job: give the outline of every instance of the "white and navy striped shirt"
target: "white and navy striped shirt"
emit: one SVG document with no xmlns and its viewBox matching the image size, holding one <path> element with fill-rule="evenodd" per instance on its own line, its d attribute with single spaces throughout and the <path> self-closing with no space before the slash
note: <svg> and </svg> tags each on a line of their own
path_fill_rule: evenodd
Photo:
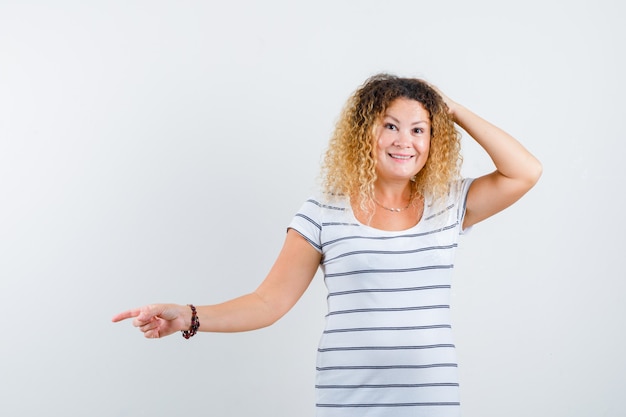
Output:
<svg viewBox="0 0 626 417">
<path fill-rule="evenodd" d="M 409 416 L 450 417 L 460 415 L 459 387 L 455 349 L 451 328 L 450 305 L 451 279 L 454 257 L 465 209 L 465 202 L 471 179 L 466 179 L 455 184 L 446 203 L 436 208 L 426 203 L 422 220 L 415 226 L 405 231 L 384 231 L 361 224 L 354 216 L 347 199 L 327 201 L 316 197 L 307 200 L 289 226 L 301 234 L 322 256 L 321 266 L 328 291 L 328 311 L 325 329 L 318 348 L 316 389 L 317 417 Z"/>
</svg>

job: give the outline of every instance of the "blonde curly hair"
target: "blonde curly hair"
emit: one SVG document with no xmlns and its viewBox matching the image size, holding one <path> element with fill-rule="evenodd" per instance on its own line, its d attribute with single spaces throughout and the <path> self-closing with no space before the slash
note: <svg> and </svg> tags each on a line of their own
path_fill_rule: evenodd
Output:
<svg viewBox="0 0 626 417">
<path fill-rule="evenodd" d="M 348 100 L 341 114 L 329 143 L 322 165 L 322 187 L 327 194 L 350 196 L 360 202 L 360 208 L 367 213 L 373 205 L 374 185 L 377 178 L 376 163 L 373 154 L 376 127 L 380 124 L 387 109 L 393 101 L 399 98 L 407 98 L 420 102 L 429 113 L 431 126 L 431 136 L 429 157 L 425 165 L 412 181 L 412 197 L 429 196 L 434 203 L 448 193 L 451 182 L 459 177 L 461 159 L 460 150 L 460 134 L 455 127 L 454 122 L 442 97 L 423 80 L 411 78 L 402 78 L 387 74 L 378 74 L 368 79 Z"/>
</svg>

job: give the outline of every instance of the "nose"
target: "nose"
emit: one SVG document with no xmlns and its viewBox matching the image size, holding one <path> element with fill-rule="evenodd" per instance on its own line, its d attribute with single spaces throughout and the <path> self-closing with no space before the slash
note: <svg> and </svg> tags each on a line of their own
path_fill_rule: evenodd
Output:
<svg viewBox="0 0 626 417">
<path fill-rule="evenodd" d="M 411 140 L 410 136 L 408 133 L 400 131 L 396 137 L 395 142 L 394 140 L 393 145 L 399 148 L 405 148 L 410 146 Z"/>
</svg>

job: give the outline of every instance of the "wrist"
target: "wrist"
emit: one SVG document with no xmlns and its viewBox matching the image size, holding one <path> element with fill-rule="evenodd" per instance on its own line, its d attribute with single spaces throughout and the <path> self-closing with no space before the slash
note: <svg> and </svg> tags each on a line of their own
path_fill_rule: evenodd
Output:
<svg viewBox="0 0 626 417">
<path fill-rule="evenodd" d="M 186 330 L 182 330 L 182 336 L 186 339 L 188 339 L 196 334 L 200 326 L 200 322 L 197 315 L 197 310 L 195 306 L 189 303 L 185 308 L 187 312 L 184 316 L 185 317 L 184 321 Z"/>
<path fill-rule="evenodd" d="M 186 304 L 184 305 L 179 305 L 178 307 L 180 312 L 179 315 L 180 321 L 182 322 L 180 330 L 183 331 L 183 330 L 187 330 L 190 328 L 191 324 L 192 314 L 193 314 L 191 308 Z"/>
<path fill-rule="evenodd" d="M 455 102 L 448 105 L 449 113 L 453 121 L 464 129 L 465 121 L 467 118 L 468 113 L 467 109 L 463 106 Z"/>
</svg>

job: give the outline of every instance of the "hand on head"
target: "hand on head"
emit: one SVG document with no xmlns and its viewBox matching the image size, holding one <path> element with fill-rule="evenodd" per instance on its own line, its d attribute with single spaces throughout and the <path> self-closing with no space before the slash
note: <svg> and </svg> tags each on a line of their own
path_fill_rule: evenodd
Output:
<svg viewBox="0 0 626 417">
<path fill-rule="evenodd" d="M 439 94 L 448 108 L 448 113 L 453 116 L 454 116 L 456 108 L 459 105 L 455 101 L 451 99 L 446 95 L 437 87 L 429 83 L 428 85 Z"/>
<path fill-rule="evenodd" d="M 188 308 L 174 304 L 153 304 L 125 311 L 116 315 L 112 318 L 112 322 L 119 322 L 130 318 L 134 318 L 132 324 L 144 333 L 145 338 L 160 338 L 182 330 L 186 330 L 189 326 L 185 326 L 185 321 L 184 314 Z"/>
</svg>

